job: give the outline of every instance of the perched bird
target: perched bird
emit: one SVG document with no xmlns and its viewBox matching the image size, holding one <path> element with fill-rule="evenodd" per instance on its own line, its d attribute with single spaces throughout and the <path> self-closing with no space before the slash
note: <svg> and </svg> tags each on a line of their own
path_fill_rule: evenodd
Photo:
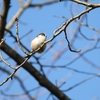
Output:
<svg viewBox="0 0 100 100">
<path fill-rule="evenodd" d="M 46 38 L 47 38 L 46 34 L 43 33 L 41 33 L 31 41 L 31 49 L 32 49 L 32 51 L 34 51 L 37 50 L 39 47 L 40 49 L 36 52 L 41 53 L 44 52 L 44 50 L 46 49 L 46 44 L 43 47 L 41 47 L 42 45 L 46 41 Z M 41 47 L 41 48 L 40 47 Z"/>
</svg>

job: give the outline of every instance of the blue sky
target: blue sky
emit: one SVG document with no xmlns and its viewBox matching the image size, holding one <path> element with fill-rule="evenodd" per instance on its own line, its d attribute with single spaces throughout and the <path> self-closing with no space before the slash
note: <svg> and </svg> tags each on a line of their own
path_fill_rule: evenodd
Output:
<svg viewBox="0 0 100 100">
<path fill-rule="evenodd" d="M 72 70 L 66 69 L 68 68 L 66 67 L 75 69 L 80 71 L 97 74 L 100 73 L 99 69 L 96 68 L 92 66 L 89 62 L 85 60 L 84 61 L 82 57 L 79 58 L 78 59 L 79 54 L 71 52 L 69 50 L 67 47 L 67 43 L 64 36 L 63 32 L 58 36 L 51 42 L 47 44 L 47 49 L 51 44 L 56 43 L 52 49 L 42 56 L 40 60 L 41 64 L 46 65 L 52 65 L 56 66 L 60 65 L 61 66 L 66 65 L 72 61 L 76 58 L 78 58 L 75 62 L 72 63 L 64 68 L 47 68 L 43 68 L 45 72 L 45 73 L 49 73 L 49 75 L 47 75 L 48 79 L 54 84 L 56 84 L 56 80 L 59 83 L 63 81 L 67 82 L 59 89 L 64 90 L 65 90 L 86 79 L 92 77 L 92 75 L 89 75 L 76 72 Z M 54 31 L 67 19 L 61 18 L 63 16 L 66 18 L 71 18 L 70 8 L 71 2 L 67 1 L 69 2 L 60 2 L 50 5 L 39 8 L 29 8 L 25 11 L 23 13 L 19 18 L 19 37 L 21 37 L 31 30 L 33 30 L 32 32 L 20 41 L 30 50 L 30 43 L 32 39 L 40 33 L 42 32 L 46 33 L 47 37 L 47 39 L 50 39 L 53 35 Z M 100 83 L 100 79 L 99 77 L 95 77 L 80 85 L 69 91 L 65 92 L 72 100 L 100 100 L 100 89 L 99 87 Z M 78 33 L 77 32 L 78 36 L 77 38 L 73 44 L 72 48 L 75 49 L 81 49 L 81 53 L 82 53 L 86 50 L 91 49 L 95 44 L 97 40 L 100 36 L 99 35 L 100 33 L 98 33 L 84 26 L 82 26 L 82 32 L 86 37 L 91 38 L 95 38 L 95 41 L 89 41 L 85 39 Z M 27 72 L 22 68 L 20 68 L 16 74 L 16 76 L 20 76 L 18 77 L 23 80 L 23 84 L 26 86 L 27 90 L 29 90 L 33 89 L 39 85 L 37 81 Z M 1 85 L 0 90 L 2 90 L 7 94 L 16 94 L 23 93 L 25 92 L 21 89 L 20 85 L 16 79 L 11 80 L 13 81 L 10 80 L 2 86 Z M 100 24 L 99 20 L 100 16 L 100 8 L 98 8 L 92 11 L 91 11 L 87 14 L 88 18 L 88 25 L 95 28 L 99 30 L 100 28 Z M 100 56 L 99 49 L 96 49 L 91 51 L 84 54 L 83 56 L 90 60 L 92 62 L 100 68 L 100 60 L 99 62 Z M 9 23 L 9 22 L 16 13 L 18 10 L 20 6 L 18 4 L 17 0 L 11 0 L 11 7 L 8 14 L 7 23 Z M 5 37 L 6 39 L 6 43 L 7 43 L 14 49 L 23 56 L 25 56 L 25 55 L 20 49 L 17 44 L 18 43 L 13 43 L 15 39 L 10 38 L 8 33 Z M 67 29 L 68 35 L 69 40 L 72 41 L 72 39 L 78 26 L 78 24 L 77 23 L 73 21 L 68 27 Z M 49 94 L 45 88 L 41 88 L 40 90 L 30 92 L 30 94 L 34 97 L 37 93 L 43 93 L 45 94 L 40 94 L 40 98 L 36 99 L 39 100 L 46 100 L 46 99 Z M 73 3 L 72 12 L 76 15 L 83 11 L 85 6 L 81 6 L 75 3 Z M 35 67 L 39 70 L 40 66 L 34 63 L 36 62 L 34 58 L 32 56 L 29 62 L 32 62 Z M 11 29 L 10 29 L 13 33 L 14 35 L 16 32 L 15 25 L 15 23 Z M 15 66 L 16 64 L 13 60 L 7 60 L 10 64 Z M 5 79 L 8 75 L 4 74 L 0 79 L 0 82 Z M 37 3 L 44 2 L 43 0 L 34 0 L 33 3 Z M 9 91 L 5 92 L 10 83 L 11 84 L 12 84 L 11 88 Z M 61 53 L 59 59 L 55 59 L 55 58 L 60 51 Z M 9 68 L 2 63 L 1 65 L 12 72 Z M 13 98 L 16 100 L 24 100 L 21 98 Z M 9 57 L 7 55 L 3 53 L 4 58 L 5 58 Z M 39 54 L 35 54 L 35 56 L 39 57 L 41 55 Z M 8 97 L 7 100 L 12 100 L 14 99 Z M 96 0 L 94 1 L 99 3 L 100 3 L 98 0 Z M 86 19 L 84 19 L 84 23 L 86 23 Z M 0 96 L 2 99 L 0 100 L 3 100 L 3 96 Z M 28 100 L 28 99 L 23 96 L 24 99 Z M 51 98 L 48 100 L 52 100 L 52 96 Z M 91 2 L 95 3 L 94 2 L 93 0 Z M 0 8 L 0 12 L 1 11 L 1 7 Z M 1 0 L 0 1 L 1 2 L 3 1 Z M 44 0 L 48 1 L 50 0 Z M 97 45 L 100 46 L 100 44 Z M 1 71 L 0 74 L 2 74 Z M 1 6 L 2 2 L 0 5 Z"/>
</svg>

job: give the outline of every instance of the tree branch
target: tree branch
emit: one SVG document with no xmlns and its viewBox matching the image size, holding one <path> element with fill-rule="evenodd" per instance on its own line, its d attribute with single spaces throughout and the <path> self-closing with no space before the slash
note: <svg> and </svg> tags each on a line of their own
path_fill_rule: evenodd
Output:
<svg viewBox="0 0 100 100">
<path fill-rule="evenodd" d="M 33 65 L 32 67 L 32 64 L 27 62 L 23 65 L 23 68 L 27 71 L 38 81 L 40 85 L 46 88 L 60 100 L 69 100 L 71 99 L 67 96 L 55 86 L 48 80 L 45 76 L 38 72 L 39 71 L 35 69 Z M 24 58 L 22 57 L 12 49 L 5 43 L 1 46 L 1 49 L 13 59 L 16 61 L 19 66 L 24 60 Z M 16 59 L 17 58 L 19 59 Z"/>
<path fill-rule="evenodd" d="M 10 0 L 3 0 L 4 3 L 2 4 L 4 4 L 2 10 L 0 17 L 0 42 L 3 37 L 5 28 L 6 22 L 8 11 L 10 7 Z"/>
</svg>

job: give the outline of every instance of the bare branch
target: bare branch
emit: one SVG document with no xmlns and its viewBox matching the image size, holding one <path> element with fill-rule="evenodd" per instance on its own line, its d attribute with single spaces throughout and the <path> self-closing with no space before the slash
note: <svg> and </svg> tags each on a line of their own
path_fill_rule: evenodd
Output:
<svg viewBox="0 0 100 100">
<path fill-rule="evenodd" d="M 57 69 L 55 68 L 60 68 L 67 69 L 73 71 L 77 73 L 88 75 L 92 75 L 95 76 L 100 77 L 100 75 L 98 74 L 87 72 L 82 71 L 72 68 L 69 67 L 65 65 L 58 66 L 60 65 L 57 66 L 56 64 L 56 66 L 52 65 L 43 65 L 43 67 L 48 68 L 49 67 L 53 68 Z"/>
<path fill-rule="evenodd" d="M 0 57 L 3 62 L 12 69 L 14 69 L 16 68 L 10 65 L 10 64 L 6 62 L 7 61 L 3 59 L 5 58 L 3 58 L 1 50 L 0 51 Z"/>
<path fill-rule="evenodd" d="M 86 9 L 86 10 L 82 12 L 78 15 L 72 18 L 71 18 L 65 22 L 59 27 L 54 31 L 54 33 L 53 37 L 48 40 L 45 42 L 43 42 L 45 43 L 41 45 L 40 48 L 39 48 L 35 51 L 28 54 L 26 57 L 29 57 L 36 53 L 38 50 L 46 44 L 50 42 L 57 36 L 62 32 L 65 31 L 66 27 L 74 20 L 81 17 L 82 15 L 92 10 L 92 8 L 90 8 Z M 75 51 L 70 48 L 70 44 L 69 47 L 70 51 L 77 52 Z M 80 50 L 77 51 L 80 52 Z"/>
<path fill-rule="evenodd" d="M 93 39 L 88 38 L 83 34 L 80 31 L 81 27 L 84 26 L 88 28 L 90 30 L 100 33 L 100 31 L 93 27 L 92 27 L 88 24 L 84 24 L 83 21 L 83 17 L 85 18 L 87 13 L 88 13 L 96 8 L 100 7 L 100 4 L 91 4 L 84 1 L 89 1 L 87 0 L 66 0 L 69 1 L 74 2 L 78 4 L 86 6 L 84 10 L 85 11 L 83 11 L 75 16 L 74 17 L 74 13 L 71 18 L 67 19 L 52 33 L 53 35 L 53 36 L 42 44 L 38 49 L 33 52 L 30 52 L 30 50 L 22 44 L 21 39 L 20 37 L 19 39 L 18 20 L 19 17 L 26 8 L 33 7 L 43 7 L 43 6 L 59 2 L 60 1 L 65 1 L 63 0 L 53 0 L 46 2 L 36 4 L 32 4 L 31 1 L 33 0 L 27 0 L 25 4 L 21 5 L 21 7 L 10 22 L 9 22 L 7 26 L 3 28 L 4 29 L 2 32 L 7 31 L 10 33 L 10 37 L 13 37 L 22 51 L 23 52 L 27 55 L 25 58 L 24 58 L 9 46 L 2 39 L 0 42 L 0 50 L 2 50 L 9 56 L 17 63 L 17 66 L 15 67 L 10 65 L 3 56 L 1 51 L 0 54 L 1 60 L 8 66 L 12 69 L 13 69 L 13 72 L 9 74 L 5 80 L 4 78 L 4 81 L 0 83 L 0 86 L 7 82 L 8 80 L 13 78 L 20 67 L 23 67 L 26 71 L 30 73 L 31 76 L 35 78 L 41 87 L 45 87 L 50 93 L 50 96 L 54 99 L 55 99 L 54 95 L 55 96 L 60 100 L 70 100 L 70 99 L 64 92 L 60 90 L 62 85 L 66 83 L 66 80 L 64 80 L 59 86 L 51 83 L 46 75 L 49 75 L 45 73 L 46 71 L 48 72 L 50 71 L 44 70 L 44 68 L 45 66 L 50 68 L 52 69 L 53 67 L 56 68 L 56 67 L 58 68 L 62 67 L 69 70 L 76 72 L 80 74 L 91 75 L 93 75 L 93 77 L 100 77 L 100 74 L 90 73 L 86 71 L 82 71 L 72 68 L 68 67 L 68 65 L 70 65 L 79 58 L 81 57 L 84 61 L 98 70 L 100 69 L 100 67 L 96 64 L 90 59 L 89 58 L 84 56 L 84 54 L 93 50 L 100 49 L 100 47 L 98 47 L 100 42 L 99 35 L 98 38 L 96 33 L 95 37 L 96 36 L 96 38 L 94 37 Z M 68 46 L 63 49 L 63 51 L 61 47 L 60 51 L 56 52 L 57 55 L 56 55 L 55 59 L 52 60 L 53 63 L 52 64 L 53 66 L 49 66 L 49 64 L 47 65 L 43 65 L 41 61 L 41 56 L 45 54 L 44 52 L 39 58 L 36 54 L 36 56 L 32 55 L 34 54 L 45 45 L 50 42 L 51 42 L 58 36 L 63 33 L 68 44 Z M 74 46 L 75 50 L 72 49 L 74 41 L 78 38 L 78 32 L 80 32 L 83 37 L 88 40 L 92 40 L 94 39 L 96 41 L 89 42 L 94 44 L 91 45 L 91 49 L 89 49 L 90 44 L 88 47 L 89 48 L 82 51 L 84 52 L 80 52 L 80 50 L 76 50 L 76 49 Z M 58 60 L 68 49 L 72 52 L 80 53 L 77 55 L 76 53 L 76 56 L 74 58 L 70 59 L 62 66 L 54 66 L 54 65 L 54 62 Z M 79 25 L 78 26 L 73 37 L 71 41 L 68 38 L 68 29 L 67 31 L 68 26 L 74 21 L 76 22 L 74 23 Z M 67 89 L 65 87 L 65 92 L 75 88 L 76 87 L 85 82 L 93 78 L 89 78 L 84 80 L 83 81 L 78 83 Z M 13 34 L 10 30 L 15 21 L 16 23 L 16 38 L 14 33 L 14 36 Z M 37 64 L 41 69 L 41 71 L 34 67 L 34 64 Z M 27 61 L 32 57 L 33 56 L 35 60 L 36 61 L 32 60 L 32 63 Z M 29 91 L 24 92 L 27 94 Z M 10 95 L 13 96 L 19 96 L 17 95 Z M 1 14 L 0 15 L 0 19 L 1 17 L 2 18 Z M 49 48 L 47 51 L 50 50 Z M 8 2 L 5 0 L 4 0 L 4 1 Z M 5 24 L 4 22 L 3 26 Z M 25 36 L 24 34 L 23 38 Z M 6 93 L 3 94 L 6 95 Z M 78 20 L 81 19 L 82 19 L 82 20 Z M 52 47 L 54 44 L 51 46 Z M 52 57 L 53 58 L 55 55 Z M 35 95 L 38 96 L 40 95 Z M 1 27 L 0 28 L 0 29 L 1 30 Z M 0 33 L 1 35 L 1 31 Z M 88 42 L 87 40 L 86 42 Z M 21 0 L 20 1 L 21 3 Z M 1 19 L 0 20 L 1 22 Z M 2 20 L 3 22 L 3 19 Z M 5 20 L 4 21 L 5 23 Z M 97 39 L 99 40 L 96 40 Z M 59 47 L 60 49 L 60 46 Z M 1 25 L 1 23 L 0 24 Z"/>
<path fill-rule="evenodd" d="M 22 79 L 16 75 L 14 75 L 14 77 L 19 83 L 21 87 L 24 92 L 24 93 L 20 95 L 23 95 L 27 94 L 27 96 L 32 100 L 33 99 L 29 93 L 29 92 L 35 90 L 33 89 L 29 91 L 27 90 L 24 84 Z M 11 72 L 3 67 L 0 67 L 0 70 L 4 72 L 9 75 L 11 74 Z M 10 96 L 12 95 L 8 95 L 4 94 L 2 95 Z M 3 92 L 4 91 L 0 91 L 1 95 Z M 16 96 L 14 95 L 13 95 L 14 97 Z M 11 88 L 11 83 L 10 86 Z M 8 87 L 9 89 L 9 86 Z M 37 88 L 38 88 L 38 87 L 37 86 Z M 6 90 L 7 90 L 7 89 L 6 88 Z"/>
<path fill-rule="evenodd" d="M 75 88 L 80 85 L 84 83 L 85 82 L 89 81 L 91 79 L 95 78 L 97 76 L 92 76 L 88 78 L 87 78 L 80 82 L 76 84 L 65 90 L 61 90 L 64 92 L 66 92 L 72 90 L 74 88 Z M 100 77 L 100 74 L 99 75 Z"/>
<path fill-rule="evenodd" d="M 14 16 L 11 20 L 6 26 L 6 29 L 9 30 L 13 25 L 15 21 L 16 16 L 18 18 L 19 18 L 21 14 L 25 11 L 26 8 L 28 8 L 32 0 L 27 0 L 27 2 L 22 6 L 21 7 Z"/>
<path fill-rule="evenodd" d="M 51 0 L 53 1 L 39 3 L 37 4 L 30 4 L 29 8 L 30 7 L 41 7 L 46 5 L 55 4 L 53 3 L 58 3 L 58 0 Z"/>
<path fill-rule="evenodd" d="M 84 2 L 81 0 L 71 0 L 69 1 L 75 2 L 79 4 L 81 4 L 88 7 L 96 8 L 100 7 L 100 4 L 92 4 L 85 2 Z"/>
<path fill-rule="evenodd" d="M 10 6 L 10 0 L 3 0 L 3 6 L 0 16 L 0 42 L 1 40 L 2 39 L 4 35 L 4 30 L 5 32 L 4 28 L 5 30 L 6 21 L 8 13 Z"/>
<path fill-rule="evenodd" d="M 1 84 L 0 82 L 0 86 L 1 86 L 5 83 L 11 78 L 12 80 L 12 78 L 16 72 L 22 65 L 26 63 L 28 59 L 27 58 L 22 62 L 24 63 L 22 63 L 18 66 L 15 68 L 14 72 L 7 77 Z M 9 67 L 13 68 L 10 66 L 9 66 Z"/>
<path fill-rule="evenodd" d="M 70 45 L 70 43 L 68 39 L 66 30 L 63 32 L 65 33 L 65 37 L 68 43 L 69 50 L 72 52 L 74 52 L 78 53 L 82 50 L 73 50 Z"/>
<path fill-rule="evenodd" d="M 17 42 L 21 50 L 27 55 L 28 55 L 28 52 L 25 51 L 21 45 L 20 42 L 18 34 L 18 18 L 16 16 L 15 20 L 16 24 L 16 32 Z"/>
<path fill-rule="evenodd" d="M 1 49 L 2 49 L 10 56 L 15 60 L 16 60 L 18 64 L 22 63 L 23 62 L 23 60 L 25 64 L 23 64 L 23 68 L 29 72 L 39 83 L 40 85 L 46 88 L 58 98 L 61 100 L 70 100 L 70 98 L 61 91 L 54 85 L 43 75 L 39 72 L 38 71 L 38 70 L 33 67 L 35 66 L 32 66 L 32 64 L 28 62 L 25 61 L 29 60 L 27 59 L 24 61 L 24 58 L 22 57 L 12 49 L 6 44 L 4 42 L 4 44 Z M 11 74 L 5 81 L 8 81 L 6 80 L 11 79 L 9 78 L 14 75 L 11 75 L 14 74 L 18 69 L 18 68 L 22 67 L 20 65 L 15 71 L 15 72 Z M 17 61 L 16 58 L 16 57 L 18 57 Z M 14 54 L 15 55 L 12 54 L 13 52 Z M 4 84 L 3 82 L 2 84 Z"/>
</svg>

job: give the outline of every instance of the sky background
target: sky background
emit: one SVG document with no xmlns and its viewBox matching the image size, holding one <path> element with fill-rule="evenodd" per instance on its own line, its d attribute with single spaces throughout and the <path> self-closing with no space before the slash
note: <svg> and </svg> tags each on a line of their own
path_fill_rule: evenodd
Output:
<svg viewBox="0 0 100 100">
<path fill-rule="evenodd" d="M 42 55 L 42 56 L 40 60 L 41 64 L 46 65 L 62 66 L 66 65 L 66 68 L 53 68 L 45 67 L 43 68 L 46 74 L 47 74 L 47 78 L 54 84 L 56 84 L 56 82 L 60 84 L 64 81 L 67 82 L 59 89 L 64 90 L 66 90 L 75 85 L 83 81 L 88 80 L 82 84 L 77 86 L 71 90 L 64 92 L 67 95 L 73 100 L 100 100 L 100 77 L 79 73 L 69 69 L 68 68 L 76 69 L 77 70 L 90 73 L 99 74 L 100 72 L 100 49 L 96 49 L 86 53 L 83 56 L 85 57 L 95 64 L 96 66 L 92 65 L 86 61 L 81 57 L 79 57 L 79 55 L 80 54 L 71 52 L 67 47 L 67 42 L 65 39 L 64 33 L 63 32 L 58 36 L 51 42 L 47 44 L 47 49 L 51 44 L 55 43 L 54 47 L 51 49 L 46 53 L 43 54 L 45 55 L 36 54 L 34 55 L 38 57 Z M 21 37 L 27 33 L 31 30 L 33 30 L 31 33 L 24 38 L 21 39 L 21 41 L 30 51 L 30 44 L 32 39 L 40 33 L 42 32 L 46 33 L 48 40 L 52 37 L 54 32 L 63 22 L 72 17 L 70 10 L 71 2 L 70 2 L 66 0 L 66 2 L 60 2 L 49 5 L 39 8 L 29 8 L 25 11 L 23 13 L 19 18 L 19 37 Z M 81 29 L 83 34 L 87 37 L 91 39 L 96 39 L 93 41 L 89 41 L 85 39 L 79 33 L 72 46 L 73 49 L 80 49 L 82 53 L 87 50 L 91 49 L 96 43 L 98 38 L 100 38 L 99 33 L 88 28 L 84 26 L 83 25 Z M 25 87 L 29 90 L 33 89 L 39 86 L 38 82 L 27 72 L 22 68 L 20 68 L 15 75 L 19 77 L 19 78 L 23 80 L 23 83 Z M 24 92 L 21 88 L 21 86 L 17 80 L 13 78 L 12 82 L 11 80 L 10 80 L 0 87 L 0 91 L 1 89 L 6 94 L 10 95 L 11 94 L 23 94 Z M 100 20 L 99 22 L 100 16 L 100 8 L 97 8 L 87 14 L 87 19 L 88 25 L 97 29 L 98 30 L 100 30 Z M 17 0 L 11 0 L 11 7 L 8 14 L 7 23 L 11 22 L 10 21 L 19 9 L 20 5 L 18 4 Z M 46 100 L 46 99 L 50 93 L 44 88 L 43 87 L 36 91 L 31 91 L 30 93 L 33 97 L 36 95 L 40 97 L 36 99 L 38 100 Z M 6 43 L 24 57 L 25 55 L 11 37 L 10 38 L 8 32 L 5 36 L 6 40 Z M 75 32 L 79 24 L 75 22 L 71 22 L 67 28 L 68 38 L 71 42 L 74 37 Z M 72 6 L 72 10 L 74 15 L 78 14 L 84 10 L 84 6 L 81 6 L 73 2 Z M 18 97 L 12 98 L 8 96 L 6 100 L 24 100 L 22 99 L 28 100 L 25 96 L 24 94 L 23 97 L 17 98 Z M 28 62 L 32 62 L 35 67 L 39 70 L 40 66 L 36 64 L 35 60 L 32 56 Z M 0 72 L 0 83 L 8 76 L 7 74 L 3 74 L 3 72 Z M 32 3 L 35 4 L 40 3 L 46 1 L 46 2 L 50 0 L 48 0 L 33 0 Z M 0 61 L 0 67 L 4 67 L 10 71 L 10 72 L 14 71 L 9 68 L 2 62 L 2 64 Z M 15 23 L 10 30 L 12 31 L 15 36 L 16 32 Z M 16 66 L 16 63 L 12 60 L 11 59 L 7 60 L 11 65 Z M 91 3 L 100 3 L 100 1 L 98 0 L 91 0 Z M 2 4 L 2 0 L 0 0 L 0 12 L 1 14 Z M 6 54 L 2 52 L 4 58 L 9 58 Z M 0 100 L 4 100 L 4 97 L 1 93 Z M 57 54 L 61 53 L 59 57 L 57 59 Z M 69 64 L 72 61 L 77 58 L 73 63 Z M 86 24 L 86 17 L 83 22 Z M 49 100 L 53 100 L 51 96 Z M 100 47 L 100 43 L 99 42 L 98 47 Z M 28 0 L 22 0 L 25 2 Z M 66 18 L 62 18 L 63 15 Z M 10 85 L 10 90 L 9 88 Z"/>
</svg>

